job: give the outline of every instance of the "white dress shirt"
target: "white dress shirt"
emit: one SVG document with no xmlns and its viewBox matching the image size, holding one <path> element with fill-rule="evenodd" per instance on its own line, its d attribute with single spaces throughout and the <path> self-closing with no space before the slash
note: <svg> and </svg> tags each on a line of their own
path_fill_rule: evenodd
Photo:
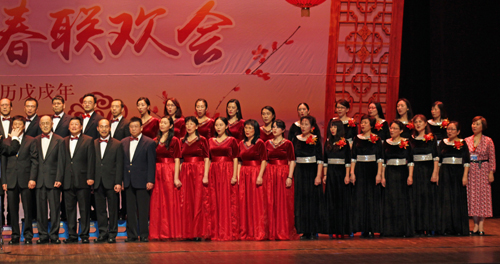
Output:
<svg viewBox="0 0 500 264">
<path fill-rule="evenodd" d="M 110 135 L 109 135 L 105 138 L 100 137 L 99 140 L 106 140 L 108 141 L 108 142 L 104 142 L 100 142 L 100 146 L 101 158 L 102 159 L 105 153 L 106 147 L 107 147 L 107 143 L 109 142 L 109 139 L 110 141 Z"/>
<path fill-rule="evenodd" d="M 111 121 L 110 119 L 111 126 L 111 136 L 114 136 L 115 131 L 119 123 L 123 117 L 121 114 L 117 119 L 118 119 L 118 122 L 115 122 L 111 123 L 112 120 L 115 119 L 114 117 Z"/>
<path fill-rule="evenodd" d="M 53 127 L 52 131 L 55 131 L 59 122 L 60 122 L 63 117 L 65 113 L 63 112 L 59 113 L 61 114 L 54 114 L 54 116 L 59 116 L 59 118 L 53 118 Z"/>
<path fill-rule="evenodd" d="M 33 120 L 37 115 L 38 114 L 34 114 L 30 119 L 30 117 L 26 117 L 27 119 L 25 123 L 25 132 L 26 132 L 29 126 Z"/>
<path fill-rule="evenodd" d="M 71 140 L 73 138 L 75 138 L 71 135 L 70 134 L 70 139 L 69 145 L 70 149 L 70 155 L 72 159 L 73 157 L 73 155 L 77 144 L 79 139 L 77 140 Z M 76 137 L 80 138 L 82 134 L 81 133 Z"/>
<path fill-rule="evenodd" d="M 3 121 L 2 119 L 2 123 L 1 121 L 3 127 L 4 133 L 4 138 L 8 138 L 8 135 L 11 122 L 12 121 L 8 120 Z M 1 118 L 9 118 L 10 120 L 10 116 L 6 117 L 1 116 L 3 117 Z"/>
<path fill-rule="evenodd" d="M 84 132 L 88 123 L 94 112 L 93 110 L 90 114 L 89 112 L 90 117 L 88 118 L 83 118 L 83 128 L 82 132 Z"/>
<path fill-rule="evenodd" d="M 130 150 L 129 148 L 130 156 L 130 162 L 132 162 L 134 156 L 138 143 L 141 139 L 142 135 L 142 132 L 137 138 L 139 139 L 137 140 L 131 140 L 130 143 Z"/>
<path fill-rule="evenodd" d="M 51 132 L 48 134 L 49 138 L 42 137 L 41 140 L 41 144 L 43 156 L 42 155 L 43 159 L 45 159 L 48 148 L 50 144 L 50 139 L 51 141 L 53 132 Z M 44 135 L 43 133 L 42 135 Z"/>
</svg>

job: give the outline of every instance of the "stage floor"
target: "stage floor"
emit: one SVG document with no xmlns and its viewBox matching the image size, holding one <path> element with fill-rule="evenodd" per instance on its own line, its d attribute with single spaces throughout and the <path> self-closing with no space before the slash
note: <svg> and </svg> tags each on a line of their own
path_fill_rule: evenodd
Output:
<svg viewBox="0 0 500 264">
<path fill-rule="evenodd" d="M 343 239 L 330 239 L 326 236 L 320 236 L 319 240 L 308 241 L 218 242 L 160 242 L 138 243 L 124 243 L 123 239 L 118 239 L 116 244 L 96 244 L 50 245 L 28 245 L 4 246 L 8 254 L 0 255 L 0 263 L 16 262 L 27 263 L 67 263 L 84 262 L 93 264 L 102 263 L 229 263 L 234 264 L 255 263 L 343 263 L 475 263 L 500 262 L 500 218 L 486 220 L 485 231 L 487 235 L 482 237 L 476 236 L 457 237 L 453 236 L 420 237 L 414 238 L 382 238 L 366 239 L 358 237 Z"/>
</svg>

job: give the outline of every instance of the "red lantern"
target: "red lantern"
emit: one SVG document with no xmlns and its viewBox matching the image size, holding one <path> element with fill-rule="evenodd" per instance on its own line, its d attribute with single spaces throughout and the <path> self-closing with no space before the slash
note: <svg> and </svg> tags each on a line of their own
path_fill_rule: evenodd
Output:
<svg viewBox="0 0 500 264">
<path fill-rule="evenodd" d="M 321 4 L 327 0 L 285 0 L 289 3 L 293 5 L 301 8 L 301 16 L 304 17 L 309 17 L 310 15 L 310 8 L 318 5 Z"/>
</svg>

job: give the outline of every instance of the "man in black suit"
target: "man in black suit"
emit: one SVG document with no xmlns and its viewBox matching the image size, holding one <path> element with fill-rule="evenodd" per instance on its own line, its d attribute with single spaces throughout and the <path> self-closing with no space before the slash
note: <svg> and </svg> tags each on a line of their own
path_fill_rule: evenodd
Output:
<svg viewBox="0 0 500 264">
<path fill-rule="evenodd" d="M 110 123 L 106 118 L 99 121 L 98 130 L 100 134 L 100 138 L 94 141 L 96 160 L 96 170 L 94 186 L 95 194 L 97 216 L 99 231 L 99 237 L 93 241 L 99 243 L 107 241 L 109 243 L 115 243 L 118 229 L 118 207 L 119 195 L 123 178 L 123 148 L 120 141 L 115 139 L 110 136 Z M 106 197 L 109 213 L 109 232 L 108 229 L 108 214 L 106 208 Z"/>
<path fill-rule="evenodd" d="M 83 96 L 83 101 L 82 106 L 85 112 L 82 116 L 83 124 L 83 133 L 95 139 L 99 138 L 99 134 L 97 130 L 98 122 L 105 117 L 94 112 L 97 100 L 94 94 L 88 93 Z"/>
<path fill-rule="evenodd" d="M 35 188 L 38 172 L 38 155 L 34 138 L 21 133 L 18 137 L 21 144 L 18 151 L 13 151 L 13 147 L 2 156 L 2 176 L 1 180 L 4 191 L 7 191 L 7 196 L 10 213 L 10 218 L 12 225 L 12 238 L 9 244 L 19 244 L 20 239 L 19 218 L 19 196 L 20 194 L 23 206 L 25 223 L 23 232 L 25 239 L 25 244 L 32 244 L 33 233 L 32 222 L 32 208 L 35 204 L 32 204 L 31 190 Z M 15 116 L 12 121 L 13 129 L 20 129 L 24 132 L 25 122 L 24 116 Z M 5 146 L 10 146 L 14 138 L 9 138 L 4 141 Z"/>
<path fill-rule="evenodd" d="M 120 141 L 124 138 L 130 136 L 129 124 L 129 120 L 123 117 L 124 104 L 121 99 L 115 99 L 111 104 L 111 112 L 114 117 L 110 120 L 111 126 L 111 137 L 112 137 Z M 119 219 L 126 219 L 126 195 L 124 189 L 121 193 L 121 205 L 122 206 L 118 205 L 119 211 Z"/>
<path fill-rule="evenodd" d="M 142 135 L 142 120 L 137 117 L 133 117 L 130 121 L 129 125 L 131 137 L 126 137 L 121 141 L 123 146 L 124 154 L 124 185 L 126 193 L 128 218 L 127 219 L 127 238 L 124 242 L 134 242 L 138 240 L 137 227 L 137 213 L 139 213 L 139 220 L 140 236 L 141 242 L 148 242 L 149 231 L 148 224 L 150 193 L 154 186 L 155 180 L 156 146 L 154 140 Z"/>
<path fill-rule="evenodd" d="M 0 101 L 0 111 L 1 115 L 0 122 L 0 135 L 2 139 L 5 139 L 9 137 L 9 134 L 11 130 L 11 119 L 10 115 L 12 110 L 12 103 L 10 99 L 6 98 L 2 98 Z M 2 207 L 1 211 L 0 209 L 1 215 L 1 221 L 2 227 L 6 222 L 9 226 L 10 225 L 10 221 L 8 213 L 7 215 L 7 219 L 5 219 L 5 215 L 4 212 L 7 212 L 7 206 L 3 206 Z M 5 197 L 5 193 L 2 189 L 0 197 L 1 195 L 0 203 L 3 205 Z"/>
<path fill-rule="evenodd" d="M 36 145 L 38 156 L 38 175 L 36 188 L 37 208 L 39 213 L 37 216 L 39 239 L 36 244 L 46 244 L 50 241 L 54 244 L 60 244 L 59 236 L 60 216 L 60 208 L 61 186 L 63 181 L 64 171 L 64 141 L 62 137 L 52 132 L 53 121 L 51 116 L 42 116 L 40 119 L 40 127 L 43 133 L 35 138 Z M 48 209 L 47 202 L 49 203 L 50 209 L 51 228 L 48 233 Z"/>
<path fill-rule="evenodd" d="M 80 237 L 83 243 L 89 243 L 90 217 L 90 197 L 91 187 L 94 183 L 95 161 L 95 151 L 93 139 L 86 135 L 82 134 L 82 120 L 77 117 L 73 117 L 70 121 L 69 128 L 71 135 L 64 138 L 64 150 L 65 160 L 63 184 L 65 204 L 68 220 L 69 239 L 64 240 L 65 243 L 78 243 L 77 226 L 77 216 L 76 207 L 78 202 L 80 216 L 80 226 L 81 232 Z"/>
<path fill-rule="evenodd" d="M 33 98 L 29 98 L 24 101 L 26 102 L 25 103 L 24 108 L 26 116 L 26 120 L 25 135 L 27 135 L 34 138 L 35 137 L 41 134 L 42 132 L 39 125 L 39 117 L 37 114 L 38 105 L 38 101 Z"/>
<path fill-rule="evenodd" d="M 71 119 L 71 116 L 67 115 L 64 111 L 65 107 L 65 101 L 63 97 L 59 95 L 56 95 L 52 100 L 52 108 L 54 112 L 53 119 L 53 124 L 52 131 L 63 138 L 70 135 L 69 128 L 69 123 Z"/>
</svg>

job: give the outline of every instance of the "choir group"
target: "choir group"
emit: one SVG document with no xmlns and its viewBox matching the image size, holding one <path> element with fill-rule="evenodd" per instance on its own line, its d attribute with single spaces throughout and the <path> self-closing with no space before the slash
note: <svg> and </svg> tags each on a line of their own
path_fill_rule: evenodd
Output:
<svg viewBox="0 0 500 264">
<path fill-rule="evenodd" d="M 11 244 L 19 244 L 21 231 L 27 245 L 32 243 L 33 229 L 31 224 L 25 224 L 23 231 L 19 227 L 19 202 L 21 197 L 25 223 L 38 222 L 39 244 L 59 244 L 59 229 L 61 217 L 67 221 L 69 236 L 64 243 L 88 243 L 92 209 L 98 222 L 99 236 L 94 243 L 117 242 L 119 211 L 127 216 L 127 242 L 157 240 L 288 240 L 299 239 L 317 239 L 319 233 L 342 238 L 360 232 L 362 237 L 387 236 L 407 237 L 426 235 L 484 235 L 484 218 L 492 216 L 491 189 L 495 167 L 495 155 L 493 141 L 482 133 L 488 126 L 485 118 L 478 116 L 472 120 L 473 135 L 462 140 L 459 122 L 448 120 L 443 103 L 437 102 L 431 107 L 432 119 L 427 120 L 423 114 L 413 115 L 409 100 L 398 100 L 396 120 L 386 122 L 380 103 L 374 101 L 368 105 L 368 114 L 362 116 L 359 123 L 347 116 L 351 106 L 347 100 L 339 100 L 335 105 L 337 116 L 329 120 L 324 142 L 319 128 L 306 103 L 300 103 L 297 108 L 299 119 L 289 127 L 287 137 L 285 123 L 279 119 L 271 105 L 261 109 L 263 125 L 252 119 L 244 120 L 239 100 L 228 100 L 225 117 L 207 118 L 208 102 L 199 98 L 195 103 L 196 116 L 184 117 L 178 99 L 168 98 L 164 108 L 164 117 L 157 119 L 150 114 L 150 99 L 141 96 L 137 101 L 139 116 L 128 120 L 122 116 L 125 104 L 118 98 L 111 103 L 112 117 L 109 121 L 95 112 L 96 98 L 92 93 L 82 97 L 83 116 L 71 117 L 64 113 L 65 101 L 58 95 L 52 99 L 53 115 L 37 116 L 38 102 L 32 98 L 26 99 L 24 107 L 26 115 L 10 117 L 12 102 L 5 98 L 0 100 L 1 123 L 0 127 L 1 179 L 8 203 L 8 222 L 12 223 Z M 474 218 L 474 227 L 469 231 L 469 215 Z"/>
</svg>

